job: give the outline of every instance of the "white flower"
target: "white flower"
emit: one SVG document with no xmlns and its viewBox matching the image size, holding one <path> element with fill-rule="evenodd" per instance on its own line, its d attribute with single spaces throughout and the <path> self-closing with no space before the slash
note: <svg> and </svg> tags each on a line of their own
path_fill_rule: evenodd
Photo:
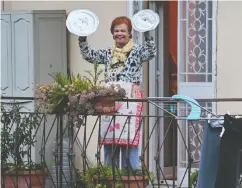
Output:
<svg viewBox="0 0 242 188">
<path fill-rule="evenodd" d="M 119 92 L 119 88 L 117 86 L 114 88 L 115 92 Z"/>
<path fill-rule="evenodd" d="M 111 86 L 112 85 L 108 84 L 105 86 L 107 89 L 111 88 Z"/>
</svg>

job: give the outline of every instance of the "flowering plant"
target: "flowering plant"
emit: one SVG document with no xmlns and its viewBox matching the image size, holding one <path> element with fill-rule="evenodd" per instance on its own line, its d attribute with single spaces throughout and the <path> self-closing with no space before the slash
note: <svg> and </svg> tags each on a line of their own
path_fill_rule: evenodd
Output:
<svg viewBox="0 0 242 188">
<path fill-rule="evenodd" d="M 58 73 L 51 75 L 54 80 L 53 84 L 40 85 L 37 89 L 37 106 L 46 112 L 52 113 L 59 112 L 68 112 L 72 120 L 81 115 L 91 115 L 95 114 L 95 106 L 97 103 L 97 99 L 101 97 L 114 100 L 117 98 L 122 98 L 126 96 L 126 91 L 118 84 L 102 84 L 103 82 L 99 78 L 103 70 L 99 70 L 97 64 L 94 64 L 94 75 L 90 70 L 86 71 L 89 75 L 89 77 L 80 75 L 68 77 L 62 73 Z"/>
<path fill-rule="evenodd" d="M 74 94 L 79 93 L 90 90 L 90 87 L 87 81 L 79 75 L 75 76 L 72 77 L 73 81 L 62 73 L 57 73 L 53 75 L 51 75 L 54 80 L 54 84 L 48 84 L 42 85 L 37 88 L 37 104 L 40 109 L 50 113 L 53 113 L 57 111 L 65 111 L 68 105 L 68 96 Z"/>
</svg>

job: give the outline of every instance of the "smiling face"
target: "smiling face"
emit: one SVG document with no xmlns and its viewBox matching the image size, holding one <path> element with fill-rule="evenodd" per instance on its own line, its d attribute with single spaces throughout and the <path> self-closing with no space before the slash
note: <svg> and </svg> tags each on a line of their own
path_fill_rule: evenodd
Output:
<svg viewBox="0 0 242 188">
<path fill-rule="evenodd" d="M 116 42 L 117 47 L 121 48 L 127 44 L 129 42 L 131 34 L 128 30 L 128 26 L 125 24 L 117 24 L 119 25 L 115 25 L 113 32 L 113 37 Z"/>
</svg>

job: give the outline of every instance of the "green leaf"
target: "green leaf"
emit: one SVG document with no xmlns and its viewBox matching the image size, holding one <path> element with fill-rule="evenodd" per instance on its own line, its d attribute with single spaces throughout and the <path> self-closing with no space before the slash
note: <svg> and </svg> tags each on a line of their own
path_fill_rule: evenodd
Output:
<svg viewBox="0 0 242 188">
<path fill-rule="evenodd" d="M 50 74 L 50 75 L 53 79 L 53 80 L 62 86 L 62 87 L 71 83 L 70 79 L 71 78 L 65 75 L 63 74 L 65 73 L 59 72 L 55 74 Z"/>
</svg>

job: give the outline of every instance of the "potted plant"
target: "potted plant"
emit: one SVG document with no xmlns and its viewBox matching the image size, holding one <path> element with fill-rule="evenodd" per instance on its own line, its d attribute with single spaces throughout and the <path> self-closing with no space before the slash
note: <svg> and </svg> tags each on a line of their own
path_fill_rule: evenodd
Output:
<svg viewBox="0 0 242 188">
<path fill-rule="evenodd" d="M 198 175 L 198 170 L 197 170 L 193 172 L 192 173 L 190 177 L 190 187 L 195 188 L 197 187 Z"/>
<path fill-rule="evenodd" d="M 37 188 L 44 187 L 46 177 L 48 174 L 44 163 L 36 163 L 32 162 L 31 158 L 31 154 L 29 148 L 34 146 L 35 142 L 36 142 L 35 137 L 33 134 L 37 126 L 39 121 L 37 115 L 29 114 L 21 114 L 19 106 L 13 106 L 13 108 L 8 111 L 5 110 L 4 106 L 1 106 L 1 121 L 2 125 L 1 132 L 1 166 L 2 182 L 4 187 L 11 188 L 15 187 L 17 185 L 22 188 L 26 188 L 30 186 Z"/>
<path fill-rule="evenodd" d="M 94 74 L 90 71 L 85 71 L 90 77 L 77 75 L 67 76 L 62 73 L 58 73 L 51 75 L 55 83 L 47 85 L 42 85 L 37 88 L 38 99 L 37 102 L 39 108 L 50 113 L 54 113 L 61 112 L 66 113 L 68 111 L 69 121 L 77 125 L 80 125 L 82 121 L 81 115 L 94 115 L 115 113 L 115 101 L 118 99 L 124 98 L 127 92 L 118 84 L 105 84 L 103 80 L 98 79 L 103 71 L 98 69 L 98 64 L 94 64 Z"/>
<path fill-rule="evenodd" d="M 154 175 L 152 172 L 142 171 L 141 169 L 137 169 L 133 170 L 126 168 L 120 169 L 116 169 L 116 167 L 114 171 L 111 167 L 101 165 L 97 166 L 90 167 L 85 171 L 87 172 L 82 172 L 80 173 L 80 177 L 82 185 L 83 188 L 87 187 L 90 188 L 104 187 L 109 188 L 135 188 L 139 187 L 142 188 L 146 188 L 149 182 L 149 181 L 154 182 Z"/>
</svg>

